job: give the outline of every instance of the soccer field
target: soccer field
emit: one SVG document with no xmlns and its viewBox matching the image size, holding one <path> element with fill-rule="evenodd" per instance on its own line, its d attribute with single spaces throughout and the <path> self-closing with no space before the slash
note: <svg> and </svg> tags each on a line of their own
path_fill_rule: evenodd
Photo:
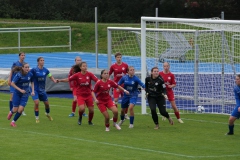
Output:
<svg viewBox="0 0 240 160">
<path fill-rule="evenodd" d="M 68 115 L 71 111 L 71 99 L 61 98 L 49 98 L 51 109 L 51 114 L 54 120 L 50 121 L 45 117 L 44 112 L 43 104 L 40 105 L 40 123 L 36 125 L 34 115 L 32 98 L 30 98 L 25 110 L 27 116 L 21 116 L 17 123 L 17 128 L 10 127 L 10 123 L 7 119 L 9 94 L 0 93 L 0 140 L 0 160 L 4 159 L 13 160 L 17 159 L 28 160 L 33 159 L 37 160 L 56 159 L 95 159 L 99 160 L 111 159 L 120 160 L 124 159 L 135 160 L 157 159 L 172 160 L 201 159 L 225 160 L 231 158 L 232 160 L 239 159 L 239 149 L 238 145 L 240 132 L 240 126 L 238 122 L 235 125 L 235 136 L 227 136 L 223 135 L 228 131 L 228 116 L 224 115 L 210 114 L 182 114 L 182 118 L 185 123 L 180 125 L 173 114 L 172 116 L 175 123 L 172 127 L 167 121 L 162 121 L 160 116 L 160 130 L 154 130 L 154 125 L 150 115 L 140 115 L 140 106 L 135 106 L 135 121 L 133 130 L 128 128 L 129 122 L 128 120 L 125 121 L 120 131 L 116 130 L 111 123 L 110 132 L 105 132 L 104 119 L 96 106 L 93 122 L 94 126 L 87 125 L 87 118 L 83 116 L 83 123 L 80 127 L 77 123 L 77 117 L 69 118 Z"/>
</svg>

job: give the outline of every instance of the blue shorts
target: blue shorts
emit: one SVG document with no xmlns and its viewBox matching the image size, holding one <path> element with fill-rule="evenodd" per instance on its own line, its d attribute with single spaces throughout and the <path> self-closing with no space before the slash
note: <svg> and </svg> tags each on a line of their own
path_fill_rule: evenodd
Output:
<svg viewBox="0 0 240 160">
<path fill-rule="evenodd" d="M 17 107 L 21 106 L 25 107 L 27 104 L 28 99 L 29 95 L 28 93 L 22 94 L 23 93 L 18 93 L 14 92 L 12 101 L 13 105 L 13 107 Z"/>
<path fill-rule="evenodd" d="M 131 96 L 133 97 L 127 96 L 123 96 L 121 104 L 121 108 L 128 108 L 129 106 L 129 104 L 131 104 L 135 105 L 137 101 L 137 96 Z"/>
<path fill-rule="evenodd" d="M 46 92 L 40 92 L 34 91 L 35 95 L 33 96 L 32 97 L 33 100 L 38 100 L 39 98 L 39 100 L 44 102 L 49 100 L 48 99 Z"/>
<path fill-rule="evenodd" d="M 14 93 L 15 89 L 14 87 L 10 86 L 10 93 Z"/>
<path fill-rule="evenodd" d="M 233 111 L 232 110 L 231 116 L 232 116 L 238 119 L 240 118 L 240 112 L 238 112 L 239 105 L 238 107 L 237 105 Z"/>
</svg>

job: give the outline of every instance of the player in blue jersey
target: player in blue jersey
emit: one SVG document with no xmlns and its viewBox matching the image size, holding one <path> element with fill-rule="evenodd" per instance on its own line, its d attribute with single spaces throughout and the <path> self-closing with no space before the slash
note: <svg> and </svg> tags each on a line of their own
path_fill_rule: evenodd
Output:
<svg viewBox="0 0 240 160">
<path fill-rule="evenodd" d="M 232 112 L 229 118 L 229 132 L 225 134 L 228 135 L 233 135 L 234 133 L 234 124 L 235 120 L 240 118 L 240 74 L 238 74 L 235 79 L 236 86 L 234 88 L 234 93 L 236 101 L 236 106 L 235 108 Z"/>
<path fill-rule="evenodd" d="M 29 64 L 23 62 L 23 64 L 20 70 L 14 77 L 11 83 L 11 86 L 15 89 L 14 91 L 12 103 L 13 103 L 13 107 L 9 113 L 7 117 L 8 120 L 10 120 L 13 114 L 16 113 L 11 123 L 9 124 L 13 127 L 17 127 L 15 123 L 21 115 L 23 110 L 27 103 L 30 91 L 29 84 L 31 81 L 31 86 L 32 90 L 34 90 L 34 86 L 33 77 L 32 73 L 29 72 Z M 31 95 L 34 95 L 34 92 L 32 92 Z"/>
<path fill-rule="evenodd" d="M 45 88 L 46 82 L 46 78 L 49 77 L 55 84 L 56 82 L 56 81 L 47 68 L 44 67 L 44 58 L 42 57 L 37 58 L 38 66 L 31 69 L 30 71 L 33 75 L 34 81 L 34 86 L 35 94 L 32 98 L 34 102 L 34 109 L 35 113 L 36 123 L 39 123 L 39 100 L 44 102 L 45 107 L 45 113 L 49 120 L 52 121 L 53 119 L 50 115 L 50 108 L 47 94 Z"/>
<path fill-rule="evenodd" d="M 19 55 L 19 60 L 13 63 L 11 69 L 8 80 L 8 84 L 10 87 L 10 95 L 9 106 L 9 110 L 11 111 L 13 106 L 12 101 L 14 90 L 15 90 L 14 87 L 11 86 L 11 83 L 13 79 L 16 74 L 22 67 L 22 65 L 25 59 L 25 54 L 24 52 L 20 52 Z M 23 110 L 22 114 L 25 115 L 26 115 Z"/>
<path fill-rule="evenodd" d="M 119 123 L 120 127 L 123 124 L 125 116 L 125 111 L 128 107 L 130 111 L 130 123 L 129 128 L 133 128 L 134 127 L 133 122 L 134 124 L 134 111 L 133 109 L 137 101 L 138 95 L 139 93 L 138 88 L 139 84 L 142 88 L 145 88 L 145 86 L 143 82 L 136 76 L 135 75 L 135 70 L 133 66 L 129 66 L 127 70 L 127 72 L 128 74 L 124 76 L 119 80 L 118 85 L 120 85 L 124 84 L 124 89 L 128 91 L 130 93 L 128 94 L 124 93 L 121 104 L 121 119 Z"/>
</svg>

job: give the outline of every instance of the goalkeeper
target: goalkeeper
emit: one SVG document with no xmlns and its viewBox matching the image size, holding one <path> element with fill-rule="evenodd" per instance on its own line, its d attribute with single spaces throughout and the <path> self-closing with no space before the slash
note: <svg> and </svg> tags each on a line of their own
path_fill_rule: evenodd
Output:
<svg viewBox="0 0 240 160">
<path fill-rule="evenodd" d="M 150 107 L 153 121 L 155 124 L 156 125 L 154 129 L 159 129 L 158 114 L 157 116 L 156 108 L 156 104 L 160 112 L 160 114 L 168 119 L 170 124 L 173 125 L 173 121 L 166 110 L 166 101 L 167 97 L 166 92 L 166 87 L 163 79 L 159 74 L 159 70 L 157 67 L 153 67 L 151 70 L 151 75 L 150 77 L 146 77 L 145 81 L 146 99 L 148 100 L 149 106 Z"/>
</svg>

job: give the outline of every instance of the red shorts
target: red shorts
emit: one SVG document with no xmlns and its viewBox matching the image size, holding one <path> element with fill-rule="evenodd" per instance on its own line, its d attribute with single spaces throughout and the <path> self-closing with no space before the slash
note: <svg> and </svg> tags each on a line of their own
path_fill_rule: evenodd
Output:
<svg viewBox="0 0 240 160">
<path fill-rule="evenodd" d="M 111 100 L 103 101 L 99 101 L 98 105 L 97 105 L 101 113 L 107 111 L 107 109 L 110 109 L 111 107 L 115 107 L 115 103 L 110 99 Z"/>
<path fill-rule="evenodd" d="M 119 88 L 114 88 L 113 91 L 113 96 L 114 98 L 118 98 L 123 96 L 123 91 L 118 89 Z"/>
<path fill-rule="evenodd" d="M 174 94 L 173 90 L 167 90 L 167 94 L 169 102 L 170 101 L 175 101 Z"/>
<path fill-rule="evenodd" d="M 82 105 L 86 104 L 87 107 L 93 107 L 94 105 L 92 95 L 91 95 L 87 97 L 77 96 L 77 102 L 79 106 Z"/>
</svg>

